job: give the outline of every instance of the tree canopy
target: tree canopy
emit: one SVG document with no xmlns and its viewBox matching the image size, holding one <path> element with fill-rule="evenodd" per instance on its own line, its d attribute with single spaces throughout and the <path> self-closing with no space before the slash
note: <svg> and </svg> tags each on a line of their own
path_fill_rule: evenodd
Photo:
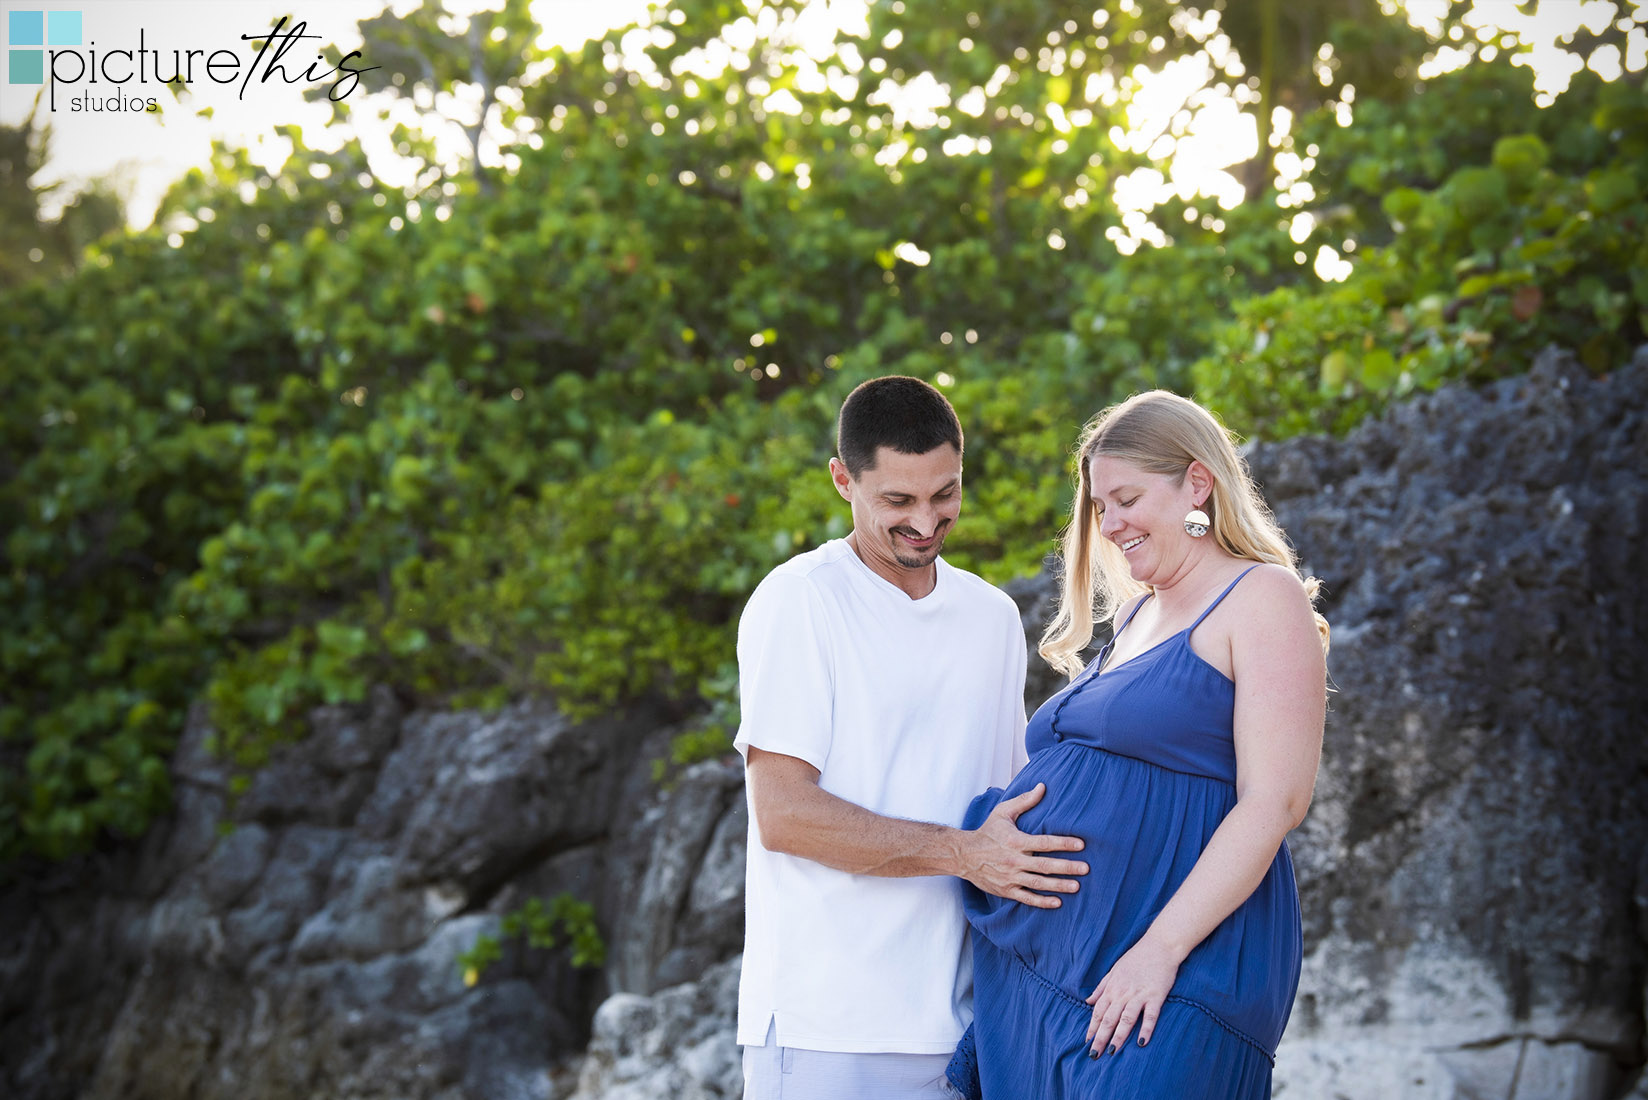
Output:
<svg viewBox="0 0 1648 1100">
<path fill-rule="evenodd" d="M 1547 342 L 1571 343 L 1600 371 L 1642 342 L 1648 307 L 1648 95 L 1640 69 L 1609 82 L 1586 70 L 1543 109 L 1513 41 L 1470 33 L 1482 56 L 1452 73 L 1418 77 L 1436 43 L 1372 3 L 1188 5 L 892 0 L 818 45 L 806 4 L 679 0 L 574 51 L 541 46 L 526 2 L 462 21 L 431 5 L 362 23 L 373 88 L 461 116 L 470 157 L 440 164 L 430 133 L 403 127 L 395 137 L 420 170 L 408 188 L 386 186 L 356 141 L 328 153 L 302 142 L 277 174 L 228 147 L 172 188 L 151 230 L 102 238 L 52 277 L 0 285 L 0 606 L 0 862 L 78 852 L 105 834 L 137 835 L 169 801 L 166 758 L 192 702 L 206 701 L 220 750 L 251 769 L 319 703 L 355 701 L 381 681 L 418 705 L 489 705 L 543 691 L 577 714 L 650 693 L 700 716 L 709 744 L 732 717 L 732 641 L 738 608 L 760 576 L 796 551 L 848 528 L 823 470 L 838 402 L 857 381 L 886 372 L 923 376 L 948 392 L 967 428 L 967 504 L 948 556 L 998 582 L 1039 568 L 1069 507 L 1069 450 L 1082 422 L 1110 400 L 1153 385 L 1195 394 L 1246 436 L 1344 430 L 1391 398 L 1446 382 L 1516 372 Z M 1176 148 L 1246 117 L 1256 144 L 1218 189 L 1172 188 Z M 1205 78 L 1142 134 L 1144 78 L 1173 64 Z M 1124 205 L 1119 180 L 1166 198 Z"/>
</svg>

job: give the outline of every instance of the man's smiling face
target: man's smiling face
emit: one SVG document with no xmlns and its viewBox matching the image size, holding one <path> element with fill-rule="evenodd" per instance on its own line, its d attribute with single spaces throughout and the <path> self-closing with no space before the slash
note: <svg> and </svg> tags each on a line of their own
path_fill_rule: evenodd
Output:
<svg viewBox="0 0 1648 1100">
<path fill-rule="evenodd" d="M 903 454 L 884 446 L 877 449 L 874 464 L 852 479 L 838 462 L 832 461 L 832 472 L 837 488 L 852 507 L 856 552 L 874 571 L 892 581 L 899 573 L 925 571 L 939 556 L 945 539 L 958 519 L 962 497 L 962 457 L 955 447 L 945 444 L 920 455 Z"/>
</svg>

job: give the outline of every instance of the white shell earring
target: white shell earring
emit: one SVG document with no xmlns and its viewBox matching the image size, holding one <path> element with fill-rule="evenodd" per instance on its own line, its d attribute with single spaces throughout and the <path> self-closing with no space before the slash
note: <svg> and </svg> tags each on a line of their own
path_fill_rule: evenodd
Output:
<svg viewBox="0 0 1648 1100">
<path fill-rule="evenodd" d="M 1198 538 L 1204 537 L 1208 533 L 1211 523 L 1209 516 L 1199 508 L 1193 508 L 1184 519 L 1184 526 L 1186 531 L 1191 537 Z"/>
</svg>

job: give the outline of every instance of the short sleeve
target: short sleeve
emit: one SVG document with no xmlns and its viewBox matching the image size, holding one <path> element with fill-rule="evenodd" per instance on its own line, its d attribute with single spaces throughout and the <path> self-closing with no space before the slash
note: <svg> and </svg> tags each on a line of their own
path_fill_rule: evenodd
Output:
<svg viewBox="0 0 1648 1100">
<path fill-rule="evenodd" d="M 739 621 L 737 648 L 741 719 L 734 747 L 745 757 L 749 747 L 796 757 L 823 771 L 830 750 L 833 718 L 833 674 L 827 623 L 819 594 L 804 576 L 782 574 L 766 577 L 750 599 Z"/>
</svg>

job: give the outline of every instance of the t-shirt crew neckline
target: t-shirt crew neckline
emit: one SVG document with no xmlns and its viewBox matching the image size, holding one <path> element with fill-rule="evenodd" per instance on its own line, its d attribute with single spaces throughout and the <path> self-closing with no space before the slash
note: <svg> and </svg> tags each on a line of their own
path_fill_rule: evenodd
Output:
<svg viewBox="0 0 1648 1100">
<path fill-rule="evenodd" d="M 935 580 L 933 589 L 923 597 L 913 598 L 901 588 L 872 569 L 858 554 L 845 537 L 833 541 L 839 544 L 846 557 L 850 558 L 860 573 L 887 595 L 895 597 L 907 606 L 924 608 L 935 607 L 943 602 L 942 597 L 949 589 L 944 579 L 945 565 L 942 557 L 934 558 Z"/>
</svg>

